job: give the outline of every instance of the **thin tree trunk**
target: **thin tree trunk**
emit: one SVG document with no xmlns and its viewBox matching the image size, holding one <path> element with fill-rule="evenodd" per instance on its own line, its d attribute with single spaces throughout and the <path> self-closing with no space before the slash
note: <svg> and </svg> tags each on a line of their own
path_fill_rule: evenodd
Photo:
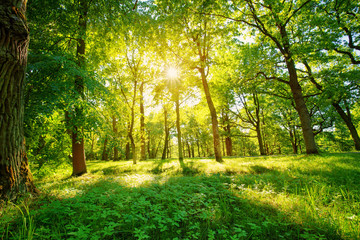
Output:
<svg viewBox="0 0 360 240">
<path fill-rule="evenodd" d="M 134 103 L 133 106 L 131 110 L 131 121 L 129 130 L 128 135 L 130 142 L 132 153 L 133 164 L 137 164 L 137 160 L 136 149 L 135 141 L 133 135 L 134 119 Z"/>
<path fill-rule="evenodd" d="M 130 144 L 129 142 L 126 143 L 125 152 L 125 156 L 126 160 L 130 160 L 131 159 Z"/>
<path fill-rule="evenodd" d="M 199 140 L 196 141 L 198 153 L 198 157 L 201 157 L 200 149 L 200 145 Z"/>
<path fill-rule="evenodd" d="M 108 141 L 108 137 L 106 137 L 104 141 L 103 148 L 102 156 L 102 160 L 106 161 L 108 160 L 107 145 Z"/>
<path fill-rule="evenodd" d="M 144 82 L 142 82 L 140 86 L 140 136 L 141 140 L 140 153 L 141 155 L 140 160 L 145 160 L 146 158 L 145 138 L 145 122 L 144 103 L 144 98 L 143 94 Z"/>
<path fill-rule="evenodd" d="M 266 153 L 264 147 L 262 136 L 260 126 L 258 125 L 257 124 L 256 129 L 257 137 L 259 146 L 260 154 L 261 155 L 266 155 Z"/>
<path fill-rule="evenodd" d="M 291 129 L 289 129 L 290 140 L 292 145 L 294 155 L 295 154 L 299 153 L 298 152 L 298 149 L 297 144 L 296 135 L 295 137 Z"/>
<path fill-rule="evenodd" d="M 130 141 L 131 145 L 132 154 L 133 164 L 137 164 L 137 160 L 136 147 L 134 139 L 132 134 L 129 134 Z"/>
<path fill-rule="evenodd" d="M 115 116 L 113 116 L 112 120 L 113 130 L 115 143 L 114 150 L 113 148 L 114 154 L 113 159 L 114 161 L 118 161 L 119 160 L 118 151 L 118 133 L 117 124 L 117 120 Z"/>
<path fill-rule="evenodd" d="M 128 133 L 128 138 L 129 136 L 131 146 L 132 154 L 133 164 L 137 164 L 137 156 L 136 149 L 135 140 L 133 136 L 133 133 L 135 121 L 135 104 L 136 100 L 137 84 L 137 80 L 135 80 L 134 83 L 134 90 L 132 102 L 131 111 L 131 116 L 130 125 Z"/>
<path fill-rule="evenodd" d="M 232 156 L 232 144 L 231 133 L 231 129 L 230 120 L 228 114 L 224 112 L 223 116 L 224 124 L 224 130 L 226 133 L 225 139 L 226 155 L 228 156 Z"/>
<path fill-rule="evenodd" d="M 151 142 L 150 135 L 150 131 L 148 131 L 148 137 L 147 142 L 148 142 L 147 146 L 147 150 L 149 159 L 152 159 L 151 148 Z"/>
<path fill-rule="evenodd" d="M 188 153 L 188 157 L 191 158 L 191 150 L 189 141 L 186 141 Z"/>
<path fill-rule="evenodd" d="M 167 158 L 170 159 L 171 157 L 171 149 L 172 145 L 171 147 L 171 141 L 169 141 L 170 139 L 168 141 Z"/>
<path fill-rule="evenodd" d="M 204 68 L 199 68 L 201 75 L 202 82 L 208 105 L 209 108 L 212 121 L 213 140 L 214 146 L 214 150 L 215 158 L 217 162 L 223 162 L 221 152 L 221 142 L 218 127 L 218 123 L 216 110 L 213 103 L 208 85 Z"/>
<path fill-rule="evenodd" d="M 33 183 L 32 175 L 29 168 L 25 148 L 25 143 L 23 127 L 24 113 L 24 104 L 23 93 L 26 67 L 27 63 L 27 53 L 29 41 L 29 31 L 27 25 L 26 18 L 24 17 L 26 9 L 26 0 L 20 1 L 2 1 L 0 4 L 0 12 L 2 13 L 0 17 L 0 112 L 0 200 L 14 200 L 26 193 L 37 194 L 38 192 Z"/>
<path fill-rule="evenodd" d="M 177 132 L 178 144 L 179 162 L 182 163 L 183 163 L 183 153 L 182 148 L 183 150 L 182 143 L 182 138 L 180 124 L 180 111 L 179 94 L 179 90 L 177 89 L 175 102 L 176 106 L 176 124 Z"/>
<path fill-rule="evenodd" d="M 164 146 L 162 156 L 162 160 L 166 159 L 168 148 L 168 143 L 169 133 L 167 117 L 167 110 L 164 106 L 164 133 L 165 131 Z"/>
</svg>

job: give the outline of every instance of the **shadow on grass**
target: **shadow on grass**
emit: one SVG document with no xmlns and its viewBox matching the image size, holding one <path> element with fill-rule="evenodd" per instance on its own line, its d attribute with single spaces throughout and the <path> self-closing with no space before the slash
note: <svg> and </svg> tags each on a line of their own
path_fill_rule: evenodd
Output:
<svg viewBox="0 0 360 240">
<path fill-rule="evenodd" d="M 317 207 L 332 204 L 345 204 L 350 201 L 354 206 L 339 205 L 337 209 L 354 207 L 360 200 L 354 193 L 360 193 L 359 166 L 355 155 L 349 159 L 345 158 L 324 164 L 312 169 L 304 169 L 296 167 L 281 171 L 260 165 L 249 166 L 249 171 L 244 174 L 234 171 L 228 170 L 222 174 L 201 175 L 201 170 L 195 166 L 195 161 L 180 163 L 180 168 L 173 174 L 177 176 L 170 177 L 163 183 L 153 182 L 142 187 L 130 188 L 112 180 L 100 180 L 82 186 L 74 197 L 55 200 L 53 198 L 45 199 L 30 213 L 35 225 L 36 239 L 86 239 L 90 233 L 93 238 L 104 239 L 250 239 L 343 239 L 358 239 L 359 231 L 354 221 L 354 232 L 343 233 L 336 219 L 329 215 L 325 221 L 316 216 Z M 265 204 L 246 191 L 276 198 L 275 194 L 292 196 L 298 209 L 286 210 L 281 208 L 282 204 Z M 175 169 L 175 165 L 163 166 L 174 160 L 155 160 L 156 166 L 148 172 L 155 174 L 164 174 Z M 292 216 L 311 200 L 313 201 L 314 214 L 298 218 L 296 223 Z M 116 175 L 126 172 L 115 166 L 102 169 L 107 176 Z M 22 217 L 9 227 L 15 231 L 21 224 Z M 60 182 L 54 187 L 63 187 L 72 183 Z M 347 190 L 346 194 L 340 193 L 341 189 Z M 341 201 L 337 198 L 338 191 L 340 195 Z M 270 195 L 263 193 L 268 191 Z"/>
<path fill-rule="evenodd" d="M 95 170 L 91 170 L 91 173 L 97 173 L 101 172 L 102 174 L 106 176 L 111 175 L 120 175 L 126 173 L 132 173 L 137 171 L 133 169 L 122 168 L 118 166 L 110 166 L 110 167 L 94 169 Z"/>
<path fill-rule="evenodd" d="M 321 237 L 328 239 L 341 239 L 333 227 L 319 228 L 315 226 L 307 226 L 293 222 L 288 214 L 270 205 L 259 202 L 246 197 L 241 191 L 234 192 L 231 188 L 231 183 L 229 177 L 213 174 L 215 175 L 188 177 L 171 177 L 163 184 L 153 183 L 146 187 L 130 188 L 124 186 L 117 182 L 101 180 L 89 185 L 74 197 L 44 203 L 30 214 L 36 227 L 35 231 L 36 239 L 85 239 L 90 235 L 95 239 L 236 239 L 317 239 Z M 192 169 L 185 165 L 183 169 Z M 16 225 L 10 228 L 15 229 Z"/>
<path fill-rule="evenodd" d="M 149 171 L 150 172 L 154 174 L 160 174 L 172 171 L 176 169 L 175 174 L 177 175 L 190 176 L 194 176 L 199 174 L 202 172 L 197 168 L 195 167 L 195 163 L 191 161 L 186 163 L 183 161 L 179 161 L 178 163 L 180 164 L 180 168 L 177 168 L 177 166 L 173 165 L 169 167 L 164 167 L 164 164 L 167 163 L 174 162 L 174 160 L 164 159 L 166 160 L 160 160 L 154 168 Z"/>
</svg>

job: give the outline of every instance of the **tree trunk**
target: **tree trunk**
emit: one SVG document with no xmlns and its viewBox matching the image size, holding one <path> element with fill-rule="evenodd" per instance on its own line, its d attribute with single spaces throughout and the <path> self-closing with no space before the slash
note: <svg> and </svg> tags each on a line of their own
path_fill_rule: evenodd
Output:
<svg viewBox="0 0 360 240">
<path fill-rule="evenodd" d="M 129 135 L 131 146 L 132 154 L 133 164 L 137 164 L 137 160 L 136 147 L 134 139 L 132 133 L 130 134 Z"/>
<path fill-rule="evenodd" d="M 360 139 L 357 131 L 352 121 L 351 116 L 350 114 L 346 114 L 339 104 L 340 103 L 333 102 L 332 104 L 338 113 L 345 123 L 348 128 L 350 132 L 355 145 L 355 148 L 358 152 L 360 149 Z"/>
<path fill-rule="evenodd" d="M 129 130 L 128 135 L 128 136 L 130 140 L 131 149 L 132 153 L 133 164 L 137 164 L 137 159 L 136 150 L 135 141 L 133 135 L 134 118 L 134 103 L 133 106 L 131 110 L 131 121 Z"/>
<path fill-rule="evenodd" d="M 102 160 L 106 161 L 108 160 L 107 145 L 108 141 L 108 137 L 106 137 L 104 141 L 103 148 L 102 156 Z"/>
<path fill-rule="evenodd" d="M 297 142 L 295 133 L 295 129 L 294 131 L 294 135 L 291 129 L 289 129 L 290 140 L 292 145 L 294 155 L 295 154 L 299 153 L 298 152 Z"/>
<path fill-rule="evenodd" d="M 191 158 L 191 150 L 189 141 L 186 141 L 188 153 L 188 157 Z"/>
<path fill-rule="evenodd" d="M 199 140 L 196 141 L 198 153 L 198 157 L 201 157 L 200 148 L 200 144 Z"/>
<path fill-rule="evenodd" d="M 82 127 L 83 126 L 77 125 L 73 127 L 73 130 L 71 135 L 72 141 L 73 170 L 72 176 L 79 176 L 87 172 L 86 165 L 85 156 L 84 139 L 81 133 Z M 77 63 L 80 68 L 83 68 L 85 65 L 85 39 L 87 27 L 88 13 L 88 2 L 85 0 L 80 0 L 79 5 L 79 20 L 78 24 L 79 30 L 79 36 L 77 42 L 77 52 L 76 50 Z M 84 79 L 80 76 L 75 76 L 75 90 L 78 95 L 84 100 Z M 75 114 L 72 116 L 75 117 L 79 120 L 74 122 L 80 122 L 84 115 L 82 107 L 75 107 Z"/>
<path fill-rule="evenodd" d="M 167 110 L 164 106 L 164 133 L 165 131 L 164 146 L 162 156 L 162 160 L 166 159 L 168 148 L 168 144 L 169 132 L 167 118 Z"/>
<path fill-rule="evenodd" d="M 151 148 L 151 143 L 152 145 L 150 137 L 150 131 L 148 131 L 148 138 L 147 142 L 148 142 L 147 146 L 147 150 L 149 159 L 152 159 Z"/>
<path fill-rule="evenodd" d="M 171 149 L 172 145 L 171 147 L 171 141 L 169 141 L 170 139 L 168 141 L 167 158 L 170 159 L 171 157 Z M 170 132 L 170 129 L 169 130 Z"/>
<path fill-rule="evenodd" d="M 290 52 L 289 54 L 290 58 L 286 58 L 286 62 L 289 74 L 290 79 L 289 83 L 293 97 L 295 102 L 295 106 L 298 113 L 300 119 L 303 136 L 307 154 L 317 154 L 318 152 L 315 141 L 312 127 L 310 115 L 306 106 L 301 87 L 299 83 L 294 62 L 291 57 Z"/>
<path fill-rule="evenodd" d="M 224 124 L 224 131 L 226 132 L 225 141 L 226 155 L 228 156 L 232 156 L 232 144 L 231 133 L 231 129 L 230 120 L 228 114 L 224 112 L 223 116 Z"/>
<path fill-rule="evenodd" d="M 13 1 L 2 1 L 0 4 L 0 92 L 0 200 L 15 200 L 21 195 L 26 193 L 37 194 L 38 192 L 33 183 L 32 175 L 29 168 L 25 148 L 25 143 L 23 127 L 24 109 L 23 100 L 23 92 L 27 59 L 27 53 L 29 41 L 29 33 L 25 16 L 26 6 L 26 1 Z"/>
<path fill-rule="evenodd" d="M 212 122 L 213 140 L 214 146 L 214 150 L 215 158 L 217 162 L 223 162 L 221 152 L 221 142 L 218 127 L 218 123 L 216 110 L 213 103 L 208 85 L 204 68 L 199 68 L 201 75 L 202 82 L 207 101 L 211 116 Z"/>
<path fill-rule="evenodd" d="M 114 154 L 113 159 L 114 161 L 118 161 L 119 160 L 118 151 L 118 145 L 117 147 L 118 141 L 118 133 L 117 124 L 117 120 L 114 115 L 112 118 L 112 120 L 113 130 L 115 143 L 114 150 L 113 148 Z"/>
<path fill-rule="evenodd" d="M 259 146 L 260 154 L 261 155 L 266 155 L 266 153 L 264 147 L 262 136 L 261 131 L 261 129 L 259 125 L 257 125 L 256 128 L 257 137 Z"/>
<path fill-rule="evenodd" d="M 146 156 L 145 139 L 145 120 L 144 105 L 143 88 L 144 82 L 142 82 L 140 86 L 140 134 L 141 142 L 140 151 L 141 155 L 140 160 L 146 160 Z"/>
<path fill-rule="evenodd" d="M 130 160 L 131 156 L 130 147 L 130 143 L 128 142 L 126 143 L 125 156 L 126 160 Z"/>
<path fill-rule="evenodd" d="M 178 88 L 175 94 L 176 94 L 175 105 L 176 103 L 176 126 L 177 130 L 178 146 L 179 162 L 182 163 L 183 161 L 183 155 L 182 138 L 180 124 L 180 108 L 179 96 L 179 92 Z"/>
</svg>

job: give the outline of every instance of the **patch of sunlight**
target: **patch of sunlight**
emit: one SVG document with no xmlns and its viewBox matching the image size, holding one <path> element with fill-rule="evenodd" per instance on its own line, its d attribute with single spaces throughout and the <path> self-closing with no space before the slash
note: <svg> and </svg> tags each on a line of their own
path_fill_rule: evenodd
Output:
<svg viewBox="0 0 360 240">
<path fill-rule="evenodd" d="M 157 179 L 151 174 L 133 174 L 129 175 L 126 175 L 122 177 L 118 177 L 119 179 L 123 184 L 124 182 L 126 186 L 131 187 L 138 187 L 149 184 L 155 181 Z"/>
<path fill-rule="evenodd" d="M 81 194 L 85 191 L 75 188 L 66 188 L 61 191 L 61 196 L 64 197 L 74 197 L 79 194 Z"/>
</svg>

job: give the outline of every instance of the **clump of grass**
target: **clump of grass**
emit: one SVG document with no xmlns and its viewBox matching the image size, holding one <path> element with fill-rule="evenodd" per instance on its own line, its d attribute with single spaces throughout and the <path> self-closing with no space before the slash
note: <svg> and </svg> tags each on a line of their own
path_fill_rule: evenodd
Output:
<svg viewBox="0 0 360 240">
<path fill-rule="evenodd" d="M 88 163 L 89 174 L 76 178 L 70 178 L 65 174 L 68 170 L 61 169 L 55 174 L 38 178 L 38 184 L 44 195 L 35 201 L 21 214 L 16 208 L 7 206 L 0 222 L 0 237 L 7 239 L 87 239 L 154 239 L 360 239 L 360 220 L 358 214 L 360 210 L 359 186 L 360 166 L 357 154 L 327 154 L 318 156 L 299 156 L 236 158 L 226 159 L 224 164 L 217 163 L 212 159 L 186 159 L 182 166 L 175 160 L 149 160 L 133 165 L 129 162 L 108 162 L 94 161 Z M 19 226 L 26 231 L 18 232 Z"/>
</svg>

